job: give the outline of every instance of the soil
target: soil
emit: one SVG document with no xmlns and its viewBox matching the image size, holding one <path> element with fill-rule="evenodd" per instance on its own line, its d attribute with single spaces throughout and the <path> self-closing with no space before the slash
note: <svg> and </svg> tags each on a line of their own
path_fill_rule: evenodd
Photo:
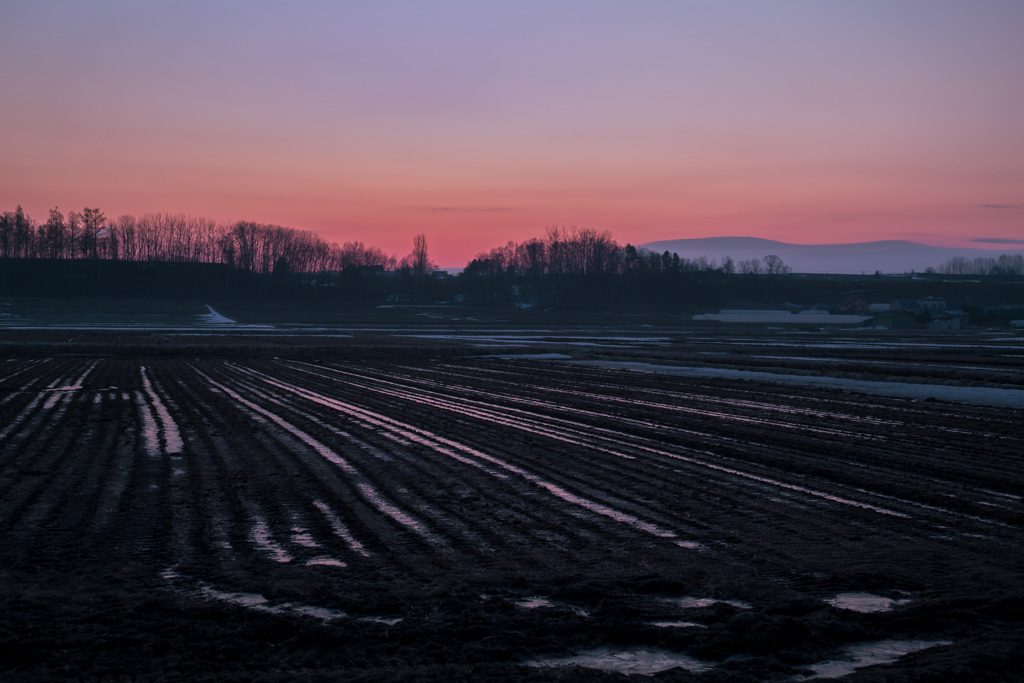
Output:
<svg viewBox="0 0 1024 683">
<path fill-rule="evenodd" d="M 792 385 L 634 373 L 545 361 L 393 353 L 390 359 L 220 358 L 188 354 L 69 357 L 23 353 L 0 362 L 0 679 L 20 680 L 621 680 L 625 674 L 580 667 L 536 666 L 537 662 L 596 650 L 682 653 L 708 666 L 699 672 L 676 668 L 654 674 L 655 681 L 797 681 L 852 646 L 897 639 L 945 643 L 849 675 L 848 681 L 995 681 L 1024 679 L 1024 436 L 1020 410 L 879 397 Z M 859 612 L 828 602 L 853 591 L 892 599 L 885 611 Z"/>
</svg>

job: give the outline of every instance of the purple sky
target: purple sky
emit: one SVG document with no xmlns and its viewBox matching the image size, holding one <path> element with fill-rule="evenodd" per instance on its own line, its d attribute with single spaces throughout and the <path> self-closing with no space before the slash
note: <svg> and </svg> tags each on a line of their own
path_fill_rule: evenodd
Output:
<svg viewBox="0 0 1024 683">
<path fill-rule="evenodd" d="M 540 2 L 24 2 L 7 0 L 0 11 L 0 211 L 20 204 L 39 221 L 54 204 L 66 211 L 96 205 L 110 215 L 159 211 L 268 222 L 317 231 L 331 241 L 361 240 L 400 255 L 409 251 L 414 233 L 425 232 L 435 261 L 455 267 L 491 246 L 540 234 L 553 224 L 610 229 L 621 242 L 744 234 L 806 244 L 901 238 L 942 245 L 1001 246 L 972 239 L 1024 239 L 1024 1 L 950 1 Z"/>
</svg>

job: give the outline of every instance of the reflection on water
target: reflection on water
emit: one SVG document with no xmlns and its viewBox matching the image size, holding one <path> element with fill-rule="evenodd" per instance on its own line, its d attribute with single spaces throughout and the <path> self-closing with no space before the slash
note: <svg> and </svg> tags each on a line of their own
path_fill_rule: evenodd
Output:
<svg viewBox="0 0 1024 683">
<path fill-rule="evenodd" d="M 686 655 L 659 650 L 615 650 L 605 647 L 579 653 L 572 656 L 537 659 L 526 662 L 528 666 L 543 667 L 557 667 L 578 666 L 627 675 L 651 675 L 678 667 L 691 672 L 702 672 L 712 669 L 713 665 Z"/>
<path fill-rule="evenodd" d="M 355 620 L 358 621 L 376 623 L 392 626 L 403 621 L 402 617 L 395 618 L 373 617 L 362 617 Z"/>
<path fill-rule="evenodd" d="M 281 563 L 287 563 L 292 561 L 292 556 L 279 544 L 274 540 L 268 525 L 264 519 L 257 518 L 250 533 L 250 537 L 258 549 L 275 561 Z"/>
<path fill-rule="evenodd" d="M 814 674 L 796 680 L 807 680 L 821 678 L 838 678 L 848 675 L 861 668 L 874 665 L 892 663 L 905 655 L 941 645 L 949 645 L 953 641 L 899 640 L 886 640 L 852 645 L 845 649 L 840 657 L 808 667 Z"/>
<path fill-rule="evenodd" d="M 557 608 L 568 609 L 578 616 L 586 618 L 590 616 L 588 612 L 582 608 L 564 603 L 556 602 L 541 596 L 531 596 L 519 600 L 514 603 L 518 606 L 526 609 L 549 608 Z"/>
<path fill-rule="evenodd" d="M 350 549 L 365 557 L 369 557 L 370 553 L 366 551 L 362 544 L 354 538 L 348 529 L 325 502 L 318 500 L 312 502 L 321 512 L 327 520 L 331 527 L 335 535 L 344 540 Z"/>
<path fill-rule="evenodd" d="M 726 599 L 708 598 L 685 597 L 676 599 L 669 599 L 683 609 L 693 609 L 710 607 L 720 603 L 730 605 L 739 609 L 751 609 L 751 604 L 743 601 Z"/>
<path fill-rule="evenodd" d="M 304 547 L 313 549 L 320 548 L 320 545 L 313 539 L 311 534 L 304 528 L 296 526 L 292 528 L 291 542 Z"/>
<path fill-rule="evenodd" d="M 551 600 L 543 597 L 535 596 L 531 596 L 520 600 L 515 603 L 518 606 L 528 609 L 532 609 L 546 607 L 553 607 L 554 605 Z"/>
<path fill-rule="evenodd" d="M 146 395 L 149 399 L 161 427 L 165 448 L 168 454 L 182 453 L 183 448 L 183 441 L 177 426 L 163 402 L 154 389 L 148 375 L 146 366 L 140 368 L 143 387 Z M 157 447 L 155 455 L 159 455 L 159 447 Z M 151 438 L 147 433 L 147 441 Z M 147 430 L 151 427 L 147 423 Z"/>
<path fill-rule="evenodd" d="M 683 621 L 662 621 L 658 622 L 650 622 L 650 625 L 663 628 L 707 628 L 707 626 L 695 622 Z"/>
<path fill-rule="evenodd" d="M 848 592 L 837 594 L 834 598 L 825 600 L 825 602 L 838 608 L 864 613 L 883 612 L 891 610 L 896 606 L 910 602 L 910 599 L 895 599 L 863 592 Z"/>
<path fill-rule="evenodd" d="M 704 545 L 698 542 L 694 541 L 687 541 L 679 540 L 675 542 L 677 546 L 688 549 L 695 550 L 704 550 Z"/>
</svg>

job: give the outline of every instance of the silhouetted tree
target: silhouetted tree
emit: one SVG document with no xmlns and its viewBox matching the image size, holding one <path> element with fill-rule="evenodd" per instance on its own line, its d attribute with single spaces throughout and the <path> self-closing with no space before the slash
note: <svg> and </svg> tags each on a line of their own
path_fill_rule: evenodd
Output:
<svg viewBox="0 0 1024 683">
<path fill-rule="evenodd" d="M 787 274 L 791 271 L 790 267 L 785 265 L 780 257 L 774 254 L 770 254 L 763 257 L 763 261 L 765 266 L 765 270 L 768 275 L 780 275 Z"/>
<path fill-rule="evenodd" d="M 412 252 L 407 256 L 403 258 L 401 267 L 407 270 L 418 279 L 434 270 L 437 266 L 429 260 L 428 249 L 425 234 L 418 234 L 414 236 Z"/>
<path fill-rule="evenodd" d="M 45 257 L 55 259 L 62 258 L 65 252 L 65 244 L 67 227 L 66 226 L 64 216 L 55 206 L 49 213 L 49 218 L 43 227 L 43 235 L 45 247 L 42 251 Z"/>
<path fill-rule="evenodd" d="M 97 208 L 85 208 L 82 213 L 81 217 L 82 223 L 82 235 L 80 244 L 80 248 L 83 256 L 94 259 L 98 257 L 98 240 L 105 223 L 105 215 Z"/>
</svg>

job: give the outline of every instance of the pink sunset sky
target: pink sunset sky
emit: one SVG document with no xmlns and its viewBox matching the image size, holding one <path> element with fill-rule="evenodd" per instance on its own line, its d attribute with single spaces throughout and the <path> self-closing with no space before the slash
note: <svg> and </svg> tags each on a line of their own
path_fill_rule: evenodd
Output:
<svg viewBox="0 0 1024 683">
<path fill-rule="evenodd" d="M 1024 1 L 828 0 L 625 2 L 580 1 L 438 2 L 180 2 L 6 0 L 0 12 L 0 211 L 20 205 L 40 222 L 54 205 L 65 211 L 99 206 L 108 216 L 166 211 L 230 221 L 244 219 L 315 231 L 332 242 L 363 241 L 400 256 L 409 252 L 415 233 L 426 233 L 432 258 L 443 266 L 462 266 L 480 250 L 542 234 L 549 224 L 607 229 L 622 243 L 743 234 L 803 244 L 905 239 L 936 245 L 1021 248 L 1024 236 Z"/>
</svg>

